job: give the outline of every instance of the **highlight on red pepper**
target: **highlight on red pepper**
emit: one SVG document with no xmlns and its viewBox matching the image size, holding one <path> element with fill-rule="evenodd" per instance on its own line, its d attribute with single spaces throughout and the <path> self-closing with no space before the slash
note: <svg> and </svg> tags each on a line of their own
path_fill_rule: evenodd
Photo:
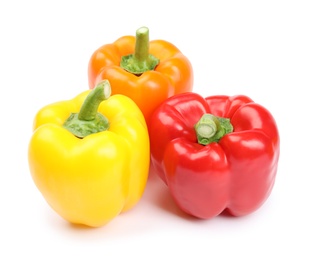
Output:
<svg viewBox="0 0 309 260">
<path fill-rule="evenodd" d="M 193 85 L 193 71 L 192 66 L 188 58 L 173 44 L 164 40 L 157 40 L 149 41 L 149 29 L 146 27 L 141 27 L 136 32 L 136 36 L 125 36 L 121 37 L 111 44 L 105 44 L 94 51 L 89 61 L 88 70 L 89 87 L 93 88 L 103 79 L 108 79 L 112 85 L 112 94 L 122 94 L 131 98 L 139 107 L 143 113 L 147 123 L 149 122 L 151 114 L 158 105 L 167 98 L 175 94 L 192 91 Z"/>
<path fill-rule="evenodd" d="M 193 216 L 203 219 L 210 219 L 225 211 L 234 216 L 242 216 L 253 212 L 262 206 L 271 193 L 276 178 L 280 149 L 280 143 L 279 134 L 275 120 L 271 113 L 265 108 L 244 95 L 230 96 L 219 95 L 205 98 L 195 93 L 190 92 L 173 96 L 166 100 L 156 109 L 151 120 L 149 129 L 152 165 L 155 171 L 168 187 L 172 198 L 181 210 Z"/>
<path fill-rule="evenodd" d="M 72 223 L 95 227 L 105 225 L 122 212 L 128 211 L 138 203 L 144 191 L 148 176 L 150 158 L 149 137 L 146 123 L 142 113 L 136 104 L 129 98 L 123 95 L 116 95 L 110 96 L 111 90 L 109 82 L 105 80 L 97 85 L 95 89 L 85 91 L 70 100 L 57 102 L 47 105 L 39 110 L 34 119 L 34 131 L 29 143 L 28 158 L 30 172 L 35 184 L 49 205 L 64 219 Z"/>
</svg>

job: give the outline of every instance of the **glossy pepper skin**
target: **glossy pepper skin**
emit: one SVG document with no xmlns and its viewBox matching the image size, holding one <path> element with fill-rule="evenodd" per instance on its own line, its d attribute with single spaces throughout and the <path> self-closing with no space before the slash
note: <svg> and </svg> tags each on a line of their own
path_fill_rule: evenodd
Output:
<svg viewBox="0 0 309 260">
<path fill-rule="evenodd" d="M 121 37 L 111 44 L 105 44 L 94 51 L 89 61 L 88 70 L 89 87 L 92 88 L 103 79 L 108 79 L 112 86 L 112 92 L 115 94 L 122 94 L 131 98 L 139 107 L 143 113 L 147 123 L 148 123 L 151 115 L 155 108 L 163 101 L 167 98 L 175 94 L 191 91 L 193 87 L 193 72 L 191 64 L 187 57 L 173 44 L 164 40 L 157 40 L 149 41 L 149 33 L 147 27 L 142 27 L 137 30 L 136 36 L 125 36 Z M 122 58 L 133 53 L 133 59 L 132 64 L 137 65 L 132 70 L 128 70 L 121 64 Z M 153 58 L 157 58 L 157 65 L 153 65 L 153 60 L 148 58 L 150 54 Z M 142 68 L 136 68 L 140 64 Z M 136 69 L 137 72 L 132 71 Z"/>
<path fill-rule="evenodd" d="M 163 102 L 153 114 L 149 130 L 151 147 L 151 157 L 154 170 L 166 184 L 175 202 L 184 212 L 201 219 L 210 219 L 220 214 L 225 210 L 235 216 L 241 216 L 251 213 L 256 210 L 263 204 L 270 194 L 275 181 L 279 157 L 279 135 L 275 120 L 269 111 L 262 106 L 252 101 L 249 97 L 241 95 L 235 96 L 213 96 L 204 98 L 194 93 L 185 93 L 170 98 Z M 199 143 L 196 128 L 200 119 L 205 114 L 227 119 L 232 127 L 231 131 L 225 134 L 218 140 L 205 145 Z M 203 129 L 208 133 L 209 127 Z"/>
<path fill-rule="evenodd" d="M 65 123 L 72 113 L 82 112 L 81 108 L 92 91 L 88 90 L 80 94 L 71 100 L 57 102 L 44 107 L 36 114 L 34 122 L 34 132 L 30 141 L 28 154 L 30 171 L 36 185 L 50 206 L 67 221 L 92 227 L 98 227 L 107 223 L 119 214 L 132 208 L 140 199 L 143 193 L 148 176 L 150 156 L 149 139 L 147 128 L 143 115 L 135 103 L 125 95 L 114 95 L 101 102 L 97 102 L 98 112 L 107 118 L 109 126 L 105 130 L 90 134 L 86 131 L 88 135 L 82 138 L 76 136 L 65 127 Z M 89 118 L 82 123 L 90 118 L 88 110 L 84 109 L 84 116 Z M 87 102 L 92 111 L 94 102 Z M 76 123 L 72 123 L 73 129 Z"/>
</svg>

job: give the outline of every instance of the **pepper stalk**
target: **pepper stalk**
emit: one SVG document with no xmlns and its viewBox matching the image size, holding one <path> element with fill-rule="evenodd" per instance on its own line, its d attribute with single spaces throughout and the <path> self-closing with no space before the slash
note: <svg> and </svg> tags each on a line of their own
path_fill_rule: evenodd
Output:
<svg viewBox="0 0 309 260">
<path fill-rule="evenodd" d="M 228 118 L 217 117 L 211 114 L 204 114 L 197 123 L 194 127 L 196 132 L 198 143 L 203 145 L 207 145 L 213 142 L 219 142 L 220 139 L 225 135 L 229 133 L 233 132 L 233 127 Z"/>
<path fill-rule="evenodd" d="M 131 73 L 136 75 L 140 75 L 145 72 L 150 70 L 154 70 L 155 68 L 159 63 L 159 59 L 149 53 L 149 29 L 146 27 L 140 27 L 136 32 L 136 38 L 135 49 L 134 54 L 131 54 L 124 56 L 121 58 L 120 67 Z"/>
<path fill-rule="evenodd" d="M 90 92 L 84 101 L 81 108 L 79 113 L 72 113 L 62 126 L 79 138 L 83 138 L 91 134 L 101 132 L 107 130 L 109 127 L 109 122 L 107 118 L 103 115 L 97 111 L 101 102 L 109 98 L 111 94 L 111 89 L 110 84 L 108 80 L 103 80 Z"/>
</svg>

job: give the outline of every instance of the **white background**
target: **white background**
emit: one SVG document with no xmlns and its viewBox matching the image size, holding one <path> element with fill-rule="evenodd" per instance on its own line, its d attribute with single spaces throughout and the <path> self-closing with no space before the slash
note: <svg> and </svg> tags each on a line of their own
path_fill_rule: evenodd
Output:
<svg viewBox="0 0 309 260">
<path fill-rule="evenodd" d="M 0 259 L 179 259 L 282 259 L 309 259 L 308 244 L 309 225 L 308 202 L 309 196 L 308 179 L 308 130 L 309 44 L 309 9 L 305 1 L 294 0 L 226 1 L 116 1 L 20 1 L 13 0 L 0 2 L 0 84 L 1 88 L 0 113 L 1 118 L 0 225 L 1 246 Z M 237 218 L 222 216 L 206 221 L 190 218 L 178 210 L 164 185 L 155 175 L 151 175 L 144 194 L 139 204 L 129 212 L 120 215 L 104 227 L 93 229 L 72 226 L 59 217 L 47 204 L 33 183 L 28 167 L 27 154 L 28 143 L 32 133 L 32 121 L 37 110 L 46 104 L 71 98 L 88 88 L 87 83 L 87 67 L 90 56 L 95 49 L 106 43 L 110 43 L 124 35 L 135 35 L 136 29 L 142 26 L 150 27 L 150 40 L 162 39 L 172 42 L 190 59 L 194 69 L 194 91 L 204 96 L 219 94 L 233 95 L 244 94 L 269 109 L 276 119 L 281 137 L 281 153 L 275 186 L 268 200 L 259 210 L 245 217 Z"/>
</svg>

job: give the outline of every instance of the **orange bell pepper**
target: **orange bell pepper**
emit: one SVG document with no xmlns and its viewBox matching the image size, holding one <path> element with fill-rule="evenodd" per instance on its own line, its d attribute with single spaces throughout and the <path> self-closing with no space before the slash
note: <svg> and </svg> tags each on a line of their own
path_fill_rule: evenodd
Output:
<svg viewBox="0 0 309 260">
<path fill-rule="evenodd" d="M 97 49 L 92 55 L 90 59 L 88 68 L 89 88 L 93 88 L 104 79 L 108 79 L 112 87 L 112 94 L 122 94 L 131 98 L 138 106 L 142 112 L 147 123 L 149 122 L 151 115 L 161 102 L 171 96 L 179 93 L 192 91 L 193 85 L 193 70 L 190 62 L 187 57 L 182 54 L 178 48 L 171 43 L 163 40 L 157 40 L 149 41 L 149 31 L 147 27 L 141 27 L 136 32 L 136 37 L 132 36 L 124 36 L 118 39 L 113 44 L 106 44 Z"/>
</svg>

